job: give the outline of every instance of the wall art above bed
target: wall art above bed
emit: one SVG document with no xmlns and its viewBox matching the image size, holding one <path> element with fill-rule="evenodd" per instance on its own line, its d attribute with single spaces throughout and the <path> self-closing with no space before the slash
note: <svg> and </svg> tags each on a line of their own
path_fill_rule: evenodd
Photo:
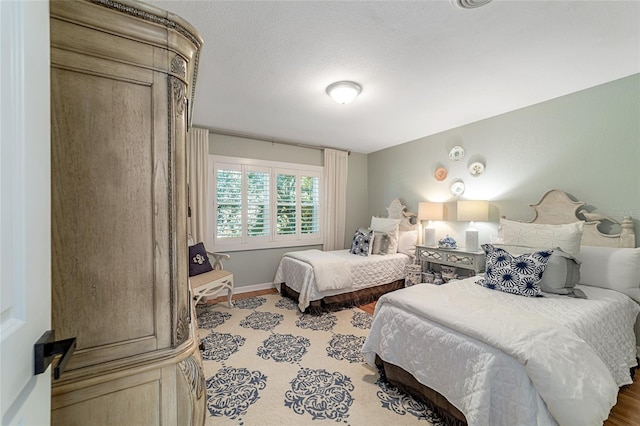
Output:
<svg viewBox="0 0 640 426">
<path fill-rule="evenodd" d="M 463 147 L 459 146 L 455 146 L 450 150 L 449 155 L 449 159 L 452 161 L 458 161 L 465 157 L 465 151 Z"/>
</svg>

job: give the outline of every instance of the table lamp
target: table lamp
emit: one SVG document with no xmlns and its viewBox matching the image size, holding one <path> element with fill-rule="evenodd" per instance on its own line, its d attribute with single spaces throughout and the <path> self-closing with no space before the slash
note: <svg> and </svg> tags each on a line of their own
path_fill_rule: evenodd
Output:
<svg viewBox="0 0 640 426">
<path fill-rule="evenodd" d="M 465 247 L 467 251 L 474 252 L 479 250 L 479 243 L 478 230 L 474 226 L 474 221 L 488 221 L 488 202 L 479 200 L 457 201 L 457 221 L 470 221 L 470 227 L 465 232 Z"/>
<path fill-rule="evenodd" d="M 418 219 L 420 221 L 428 220 L 429 221 L 428 225 L 424 229 L 423 245 L 428 246 L 435 246 L 436 244 L 435 228 L 433 225 L 433 221 L 443 220 L 443 203 L 429 202 L 419 202 Z"/>
</svg>

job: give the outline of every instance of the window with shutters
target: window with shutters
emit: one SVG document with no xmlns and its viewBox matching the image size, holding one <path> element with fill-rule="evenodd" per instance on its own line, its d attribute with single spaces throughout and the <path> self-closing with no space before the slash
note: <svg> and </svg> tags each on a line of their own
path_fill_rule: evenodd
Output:
<svg viewBox="0 0 640 426">
<path fill-rule="evenodd" d="M 322 167 L 211 155 L 210 160 L 209 208 L 211 212 L 209 220 L 210 246 L 225 250 L 243 250 L 263 248 L 322 244 L 321 223 L 321 215 Z"/>
<path fill-rule="evenodd" d="M 301 233 L 304 235 L 311 235 L 319 233 L 320 226 L 319 223 L 319 208 L 320 204 L 319 197 L 319 185 L 320 181 L 318 177 L 314 176 L 305 176 L 304 173 L 301 177 L 301 198 L 300 202 L 301 206 L 301 217 L 300 221 L 301 225 Z"/>
</svg>

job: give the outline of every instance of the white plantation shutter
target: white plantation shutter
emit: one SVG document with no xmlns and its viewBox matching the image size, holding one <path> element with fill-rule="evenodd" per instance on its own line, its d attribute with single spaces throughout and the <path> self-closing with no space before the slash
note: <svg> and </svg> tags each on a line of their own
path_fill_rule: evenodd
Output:
<svg viewBox="0 0 640 426">
<path fill-rule="evenodd" d="M 232 164 L 220 164 L 215 169 L 215 178 L 216 198 L 215 202 L 216 222 L 216 240 L 234 238 L 239 240 L 242 236 L 243 217 L 242 212 L 242 173 L 241 166 Z"/>
<path fill-rule="evenodd" d="M 301 227 L 301 233 L 303 236 L 314 235 L 318 235 L 320 232 L 320 176 L 312 176 L 302 175 L 300 180 L 301 182 L 301 195 L 300 199 L 301 211 L 300 219 Z"/>
<path fill-rule="evenodd" d="M 270 170 L 267 168 L 258 169 L 254 168 L 247 171 L 247 189 L 246 194 L 247 216 L 247 235 L 249 238 L 266 237 L 270 237 L 271 208 L 270 207 Z"/>
<path fill-rule="evenodd" d="M 211 183 L 209 189 L 210 202 L 214 212 L 210 220 L 214 248 L 221 250 L 242 250 L 259 248 L 280 247 L 322 244 L 322 167 L 249 159 L 210 155 L 210 169 Z"/>
<path fill-rule="evenodd" d="M 287 172 L 281 172 L 276 174 L 276 186 L 277 196 L 276 200 L 277 222 L 277 235 L 295 235 L 297 232 L 298 213 L 297 208 L 297 177 L 295 173 Z"/>
</svg>

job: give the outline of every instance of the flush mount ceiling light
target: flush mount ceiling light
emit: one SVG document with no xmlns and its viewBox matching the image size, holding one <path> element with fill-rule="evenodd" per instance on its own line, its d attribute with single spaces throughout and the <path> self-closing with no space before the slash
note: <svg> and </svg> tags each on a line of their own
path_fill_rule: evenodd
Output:
<svg viewBox="0 0 640 426">
<path fill-rule="evenodd" d="M 453 4 L 461 8 L 467 9 L 471 9 L 483 6 L 490 2 L 492 0 L 452 0 Z"/>
<path fill-rule="evenodd" d="M 341 81 L 330 84 L 327 88 L 326 92 L 334 101 L 340 104 L 347 104 L 353 101 L 362 91 L 362 87 L 358 84 L 354 82 L 350 81 Z"/>
</svg>

